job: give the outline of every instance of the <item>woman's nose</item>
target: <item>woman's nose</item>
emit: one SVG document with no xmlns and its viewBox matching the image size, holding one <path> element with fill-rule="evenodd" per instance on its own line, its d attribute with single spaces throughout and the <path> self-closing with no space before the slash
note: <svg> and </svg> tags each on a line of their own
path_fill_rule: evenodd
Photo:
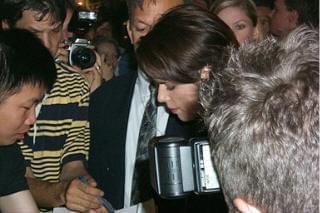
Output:
<svg viewBox="0 0 320 213">
<path fill-rule="evenodd" d="M 157 99 L 159 103 L 165 103 L 168 99 L 169 98 L 168 95 L 166 87 L 164 84 L 159 84 L 158 91 Z"/>
</svg>

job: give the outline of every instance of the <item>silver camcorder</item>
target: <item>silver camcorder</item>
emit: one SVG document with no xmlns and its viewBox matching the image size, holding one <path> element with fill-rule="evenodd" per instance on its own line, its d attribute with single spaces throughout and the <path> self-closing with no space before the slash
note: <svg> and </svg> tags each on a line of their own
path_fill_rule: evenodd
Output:
<svg viewBox="0 0 320 213">
<path fill-rule="evenodd" d="M 208 141 L 204 139 L 192 139 L 187 142 L 184 138 L 176 137 L 168 137 L 162 136 L 153 138 L 149 144 L 149 154 L 150 162 L 151 182 L 153 187 L 158 194 L 163 198 L 169 199 L 182 197 L 193 192 L 199 194 L 210 193 L 220 191 L 219 183 L 212 163 L 209 145 Z"/>
<path fill-rule="evenodd" d="M 94 50 L 93 52 L 92 46 L 89 40 L 85 39 L 77 38 L 75 41 L 70 44 L 69 49 L 69 61 L 70 65 L 75 65 L 82 69 L 85 69 L 91 67 L 95 64 L 96 60 L 96 56 Z"/>
</svg>

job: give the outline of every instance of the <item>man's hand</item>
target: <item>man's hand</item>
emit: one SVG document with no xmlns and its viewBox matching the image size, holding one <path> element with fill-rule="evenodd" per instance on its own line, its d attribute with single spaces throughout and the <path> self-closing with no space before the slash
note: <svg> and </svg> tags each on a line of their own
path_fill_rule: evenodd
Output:
<svg viewBox="0 0 320 213">
<path fill-rule="evenodd" d="M 60 42 L 59 47 L 55 56 L 55 60 L 57 61 L 61 61 L 67 64 L 68 64 L 68 54 L 69 54 L 68 50 L 67 50 L 63 47 L 65 47 L 65 44 L 61 43 Z"/>
<path fill-rule="evenodd" d="M 72 66 L 72 71 L 77 72 L 84 76 L 88 83 L 90 88 L 90 92 L 92 92 L 102 84 L 103 80 L 102 74 L 101 71 L 101 59 L 98 53 L 95 52 L 96 56 L 96 62 L 92 67 L 85 69 L 81 70 L 80 68 L 76 66 Z"/>
<path fill-rule="evenodd" d="M 107 210 L 103 207 L 101 205 L 98 200 L 98 197 L 102 197 L 104 193 L 99 189 L 95 187 L 97 187 L 97 183 L 95 181 L 91 176 L 87 175 L 86 177 L 85 175 L 86 182 L 84 182 L 78 179 L 75 179 L 71 181 L 66 191 L 65 198 L 66 199 L 65 204 L 67 208 L 78 211 L 83 212 L 107 212 Z"/>
</svg>

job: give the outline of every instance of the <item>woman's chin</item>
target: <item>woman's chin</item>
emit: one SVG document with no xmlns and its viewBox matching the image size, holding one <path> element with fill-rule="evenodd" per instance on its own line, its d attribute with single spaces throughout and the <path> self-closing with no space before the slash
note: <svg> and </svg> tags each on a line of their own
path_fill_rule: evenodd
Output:
<svg viewBox="0 0 320 213">
<path fill-rule="evenodd" d="M 197 116 L 194 114 L 187 114 L 189 115 L 183 114 L 177 114 L 178 117 L 181 121 L 186 122 L 194 120 Z"/>
</svg>

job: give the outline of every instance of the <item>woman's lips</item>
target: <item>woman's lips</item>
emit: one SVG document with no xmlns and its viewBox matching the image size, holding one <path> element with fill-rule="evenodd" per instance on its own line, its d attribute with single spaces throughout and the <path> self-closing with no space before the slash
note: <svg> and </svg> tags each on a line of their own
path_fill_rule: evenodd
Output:
<svg viewBox="0 0 320 213">
<path fill-rule="evenodd" d="M 176 114 L 178 110 L 178 108 L 169 108 L 169 111 L 172 113 Z"/>
</svg>

